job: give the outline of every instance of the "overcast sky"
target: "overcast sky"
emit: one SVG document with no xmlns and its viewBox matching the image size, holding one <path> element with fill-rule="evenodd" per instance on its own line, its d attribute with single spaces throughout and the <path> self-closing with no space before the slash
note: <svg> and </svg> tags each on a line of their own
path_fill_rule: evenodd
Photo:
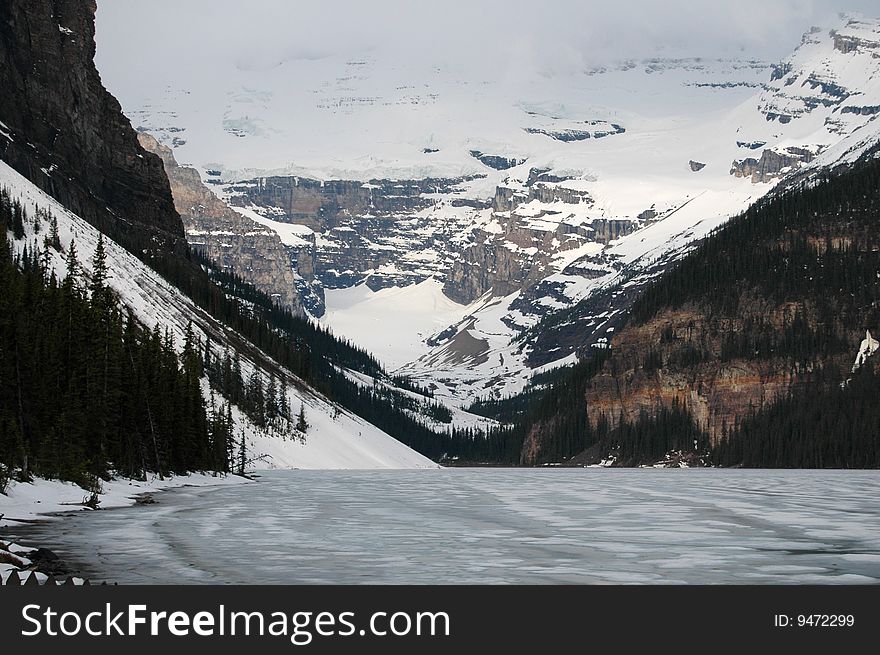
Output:
<svg viewBox="0 0 880 655">
<path fill-rule="evenodd" d="M 839 21 L 838 12 L 878 13 L 875 0 L 741 0 L 721 2 L 697 2 L 690 0 L 445 0 L 436 3 L 396 0 L 150 0 L 99 0 L 98 34 L 99 66 L 127 68 L 131 71 L 187 58 L 200 65 L 217 55 L 246 69 L 271 67 L 288 58 L 319 58 L 333 54 L 359 54 L 377 50 L 398 52 L 402 55 L 452 60 L 474 58 L 497 63 L 531 64 L 546 68 L 601 64 L 611 59 L 659 56 L 725 56 L 737 54 L 772 60 L 786 56 L 799 42 L 800 35 L 812 25 L 829 26 Z"/>
</svg>

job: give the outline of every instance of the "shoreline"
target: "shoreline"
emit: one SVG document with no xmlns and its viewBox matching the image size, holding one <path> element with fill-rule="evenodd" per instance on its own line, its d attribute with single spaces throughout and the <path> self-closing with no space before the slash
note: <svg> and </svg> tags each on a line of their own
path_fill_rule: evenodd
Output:
<svg viewBox="0 0 880 655">
<path fill-rule="evenodd" d="M 37 478 L 31 483 L 10 482 L 5 495 L 0 493 L 0 584 L 7 585 L 12 576 L 18 576 L 21 584 L 34 584 L 33 577 L 40 586 L 48 581 L 72 580 L 74 584 L 89 584 L 89 578 L 85 576 L 92 555 L 84 553 L 82 557 L 60 557 L 45 545 L 30 541 L 28 534 L 85 511 L 104 511 L 156 504 L 154 496 L 170 491 L 186 488 L 215 488 L 232 484 L 248 484 L 256 480 L 233 475 L 201 472 L 162 478 L 155 476 L 143 481 L 120 478 L 105 482 L 99 506 L 94 509 L 85 505 L 86 490 L 70 482 Z M 83 502 L 76 502 L 76 496 L 83 497 Z"/>
</svg>

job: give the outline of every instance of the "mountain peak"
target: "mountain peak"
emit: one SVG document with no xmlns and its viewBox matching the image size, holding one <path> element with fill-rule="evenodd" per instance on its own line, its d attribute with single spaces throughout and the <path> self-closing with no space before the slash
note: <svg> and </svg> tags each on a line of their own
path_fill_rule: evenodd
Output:
<svg viewBox="0 0 880 655">
<path fill-rule="evenodd" d="M 809 116 L 820 117 L 828 132 L 840 134 L 851 132 L 880 111 L 880 19 L 848 18 L 841 27 L 826 32 L 815 27 L 805 34 L 800 45 L 789 58 L 772 67 L 771 78 L 762 95 L 761 111 L 768 121 L 784 124 Z"/>
</svg>

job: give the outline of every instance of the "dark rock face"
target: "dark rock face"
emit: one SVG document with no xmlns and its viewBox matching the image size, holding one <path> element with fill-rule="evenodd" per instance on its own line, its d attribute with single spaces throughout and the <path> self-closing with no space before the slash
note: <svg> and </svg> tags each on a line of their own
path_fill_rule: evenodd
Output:
<svg viewBox="0 0 880 655">
<path fill-rule="evenodd" d="M 316 233 L 315 243 L 297 252 L 311 261 L 311 271 L 305 271 L 300 260 L 294 265 L 301 277 L 331 290 L 364 283 L 373 290 L 416 283 L 432 277 L 442 282 L 448 298 L 467 305 L 489 291 L 498 297 L 533 286 L 552 272 L 557 254 L 591 242 L 606 244 L 631 232 L 655 217 L 656 212 L 636 218 L 597 218 L 579 223 L 564 221 L 566 211 L 591 207 L 594 202 L 587 190 L 566 184 L 573 176 L 546 168 L 532 168 L 525 183 L 512 179 L 497 187 L 491 201 L 458 196 L 473 178 L 397 180 L 376 179 L 365 182 L 350 180 L 323 181 L 296 177 L 268 177 L 229 184 L 230 203 L 253 208 L 276 221 L 307 226 Z M 531 201 L 545 205 L 536 215 L 534 207 L 520 216 L 515 210 Z M 473 225 L 474 212 L 485 212 L 481 218 L 492 226 Z M 314 313 L 306 293 L 300 289 L 303 303 Z M 591 268 L 583 275 L 597 275 Z M 535 311 L 545 311 L 536 304 Z"/>
<path fill-rule="evenodd" d="M 806 82 L 812 90 L 819 89 L 823 95 L 830 96 L 823 105 L 832 106 L 847 98 L 852 94 L 844 87 L 840 85 L 820 78 L 814 74 L 809 76 Z"/>
<path fill-rule="evenodd" d="M 766 114 L 766 121 L 771 122 L 778 120 L 780 124 L 787 124 L 791 122 L 792 116 L 767 111 Z"/>
<path fill-rule="evenodd" d="M 232 186 L 232 204 L 243 204 L 252 203 L 261 207 L 278 208 L 278 220 L 304 225 L 318 231 L 343 226 L 350 218 L 368 215 L 379 217 L 416 213 L 430 206 L 433 201 L 424 194 L 454 191 L 461 180 L 439 179 L 430 178 L 415 180 L 372 180 L 368 183 L 352 180 L 332 180 L 324 181 L 298 177 L 268 177 L 248 181 Z"/>
<path fill-rule="evenodd" d="M 169 185 L 159 158 L 144 151 L 115 97 L 105 90 L 93 62 L 96 2 L 79 0 L 4 0 L 0 17 L 0 154 L 0 158 L 76 213 L 130 249 L 158 248 L 167 251 L 185 249 L 183 226 L 174 206 Z"/>
<path fill-rule="evenodd" d="M 552 174 L 550 168 L 531 168 L 525 185 L 530 187 L 538 182 L 553 183 L 560 183 L 572 179 L 572 176 Z"/>
<path fill-rule="evenodd" d="M 554 184 L 547 184 L 537 183 L 529 188 L 529 201 L 533 200 L 537 200 L 543 203 L 549 203 L 560 202 L 573 205 L 584 203 L 592 204 L 592 199 L 587 191 L 572 189 L 562 186 L 557 186 Z"/>
<path fill-rule="evenodd" d="M 498 186 L 492 203 L 492 209 L 496 212 L 508 212 L 513 210 L 522 203 L 528 202 L 528 195 L 522 190 L 506 186 Z"/>
<path fill-rule="evenodd" d="M 853 52 L 858 48 L 859 44 L 858 40 L 834 34 L 834 48 L 844 54 L 847 54 Z"/>
<path fill-rule="evenodd" d="M 846 106 L 841 109 L 841 113 L 844 114 L 850 113 L 860 115 L 874 115 L 880 113 L 880 106 Z"/>
<path fill-rule="evenodd" d="M 602 121 L 584 121 L 585 124 L 594 128 L 592 129 L 582 129 L 570 128 L 562 129 L 524 128 L 524 131 L 530 134 L 538 134 L 546 136 L 558 141 L 565 142 L 583 141 L 591 138 L 598 139 L 613 135 L 622 134 L 626 131 L 624 127 L 613 123 L 607 124 Z"/>
<path fill-rule="evenodd" d="M 517 308 L 540 314 L 544 311 L 538 305 L 542 296 L 533 292 L 533 288 L 552 272 L 552 259 L 558 252 L 590 242 L 607 243 L 637 229 L 644 223 L 628 219 L 594 219 L 591 223 L 582 225 L 569 225 L 563 222 L 553 229 L 540 229 L 529 224 L 529 220 L 518 217 L 514 213 L 509 219 L 499 216 L 503 231 L 497 235 L 475 231 L 474 244 L 460 253 L 453 263 L 444 284 L 444 292 L 450 298 L 462 304 L 469 304 L 490 290 L 495 295 L 507 295 L 520 289 L 524 290 L 524 299 L 533 306 L 529 309 L 524 304 Z"/>
<path fill-rule="evenodd" d="M 768 182 L 779 177 L 783 169 L 796 168 L 802 163 L 810 162 L 815 154 L 806 148 L 789 147 L 782 154 L 771 150 L 764 150 L 760 159 L 750 158 L 734 161 L 729 174 L 739 177 L 750 178 L 753 183 Z"/>
<path fill-rule="evenodd" d="M 492 202 L 492 209 L 497 212 L 508 212 L 514 210 L 520 205 L 535 200 L 545 203 L 561 202 L 574 205 L 582 203 L 592 204 L 593 200 L 587 191 L 579 190 L 556 185 L 572 178 L 549 174 L 545 169 L 532 168 L 530 172 L 525 189 L 503 186 L 496 187 L 496 192 Z"/>
<path fill-rule="evenodd" d="M 508 249 L 490 243 L 474 245 L 468 248 L 454 264 L 444 285 L 444 293 L 453 300 L 462 304 L 468 304 L 491 289 L 494 294 L 503 296 L 513 292 L 525 284 L 532 270 L 531 261 Z"/>
<path fill-rule="evenodd" d="M 792 71 L 792 65 L 789 63 L 781 63 L 777 64 L 771 64 L 771 75 L 770 80 L 771 82 L 783 79 L 787 75 Z"/>
<path fill-rule="evenodd" d="M 749 142 L 737 141 L 737 147 L 742 148 L 754 150 L 764 147 L 766 145 L 766 141 L 757 141 Z"/>
<path fill-rule="evenodd" d="M 868 51 L 877 49 L 880 45 L 880 41 L 873 39 L 866 39 L 859 35 L 852 33 L 847 33 L 841 34 L 837 30 L 833 30 L 829 33 L 833 40 L 833 48 L 844 54 L 848 54 L 862 50 Z M 858 19 L 851 19 L 844 30 L 845 33 L 851 26 L 856 28 L 866 26 L 865 22 Z M 868 22 L 869 29 L 870 31 L 870 22 Z"/>
<path fill-rule="evenodd" d="M 553 130 L 548 130 L 540 128 L 525 128 L 524 131 L 530 134 L 538 134 L 546 136 L 558 141 L 567 142 L 581 141 L 589 139 L 592 135 L 589 131 L 573 129 Z"/>
<path fill-rule="evenodd" d="M 698 161 L 690 160 L 689 165 L 690 169 L 694 172 L 698 172 L 705 168 L 706 164 Z"/>
<path fill-rule="evenodd" d="M 471 150 L 470 155 L 485 165 L 496 170 L 506 170 L 520 165 L 526 162 L 528 159 L 518 159 L 497 155 L 487 154 L 477 150 Z"/>
</svg>

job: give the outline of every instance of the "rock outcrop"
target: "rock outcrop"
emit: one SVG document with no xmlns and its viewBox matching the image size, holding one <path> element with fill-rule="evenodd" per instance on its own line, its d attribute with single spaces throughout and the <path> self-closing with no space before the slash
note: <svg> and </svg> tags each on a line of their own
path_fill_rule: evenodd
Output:
<svg viewBox="0 0 880 655">
<path fill-rule="evenodd" d="M 866 21 L 859 19 L 851 19 L 843 29 L 830 31 L 830 35 L 833 39 L 833 48 L 844 54 L 849 54 L 860 50 L 875 51 L 880 49 L 880 39 L 877 35 L 875 21 Z"/>
<path fill-rule="evenodd" d="M 427 196 L 433 193 L 451 193 L 464 179 L 374 180 L 367 182 L 351 180 L 318 180 L 300 177 L 282 177 L 259 178 L 232 185 L 230 189 L 232 205 L 252 204 L 274 210 L 276 220 L 305 225 L 317 231 L 343 226 L 350 219 L 371 215 L 378 217 L 389 217 L 416 213 L 430 206 L 434 201 Z"/>
<path fill-rule="evenodd" d="M 140 147 L 135 133 L 116 99 L 105 89 L 93 62 L 96 2 L 85 0 L 6 0 L 0 18 L 0 158 L 86 220 L 135 252 L 153 249 L 182 252 L 186 247 L 182 223 L 175 209 L 161 160 Z"/>
<path fill-rule="evenodd" d="M 781 177 L 785 171 L 798 168 L 801 164 L 811 162 L 815 155 L 813 151 L 807 148 L 789 147 L 782 152 L 778 152 L 768 149 L 764 150 L 760 159 L 750 158 L 734 161 L 731 167 L 730 174 L 740 178 L 749 178 L 753 184 L 770 182 Z"/>
<path fill-rule="evenodd" d="M 844 26 L 828 33 L 813 27 L 804 37 L 800 47 L 783 63 L 773 66 L 770 79 L 759 98 L 759 109 L 768 121 L 786 124 L 817 112 L 824 114 L 824 122 L 830 132 L 847 133 L 858 127 L 860 121 L 841 117 L 843 103 L 858 98 L 864 99 L 866 93 L 871 96 L 872 79 L 877 77 L 880 46 L 880 21 L 873 19 L 850 19 Z M 858 78 L 853 78 L 852 71 L 859 71 Z M 854 79 L 861 79 L 860 84 L 854 84 Z"/>
<path fill-rule="evenodd" d="M 470 155 L 485 165 L 496 170 L 506 170 L 521 165 L 528 160 L 524 158 L 516 158 L 484 153 L 478 150 L 471 150 Z"/>
<path fill-rule="evenodd" d="M 530 134 L 537 134 L 546 136 L 558 141 L 567 142 L 583 141 L 589 139 L 598 139 L 619 134 L 622 134 L 626 132 L 625 128 L 621 125 L 604 121 L 584 121 L 580 123 L 589 127 L 547 128 L 528 127 L 523 130 Z"/>
<path fill-rule="evenodd" d="M 453 260 L 450 271 L 445 279 L 444 291 L 448 297 L 463 304 L 469 304 L 490 290 L 495 295 L 506 295 L 522 289 L 526 297 L 538 300 L 530 290 L 551 273 L 557 272 L 555 260 L 560 254 L 591 242 L 606 244 L 634 231 L 656 215 L 631 218 L 586 218 L 575 213 L 593 207 L 594 202 L 588 191 L 566 184 L 572 177 L 565 175 L 555 175 L 547 169 L 532 168 L 525 183 L 510 180 L 497 188 L 492 203 L 493 230 L 474 229 L 467 244 Z M 527 311 L 543 311 L 536 307 L 520 306 Z"/>
<path fill-rule="evenodd" d="M 605 328 L 611 351 L 597 340 L 587 345 L 606 350 L 592 358 L 582 375 L 569 384 L 583 400 L 583 419 L 613 441 L 615 427 L 637 425 L 643 418 L 658 419 L 667 411 L 685 410 L 711 445 L 743 428 L 751 418 L 786 398 L 808 398 L 811 392 L 837 391 L 880 347 L 871 334 L 880 320 L 880 283 L 875 279 L 880 250 L 877 238 L 876 146 L 850 167 L 842 166 L 822 182 L 794 185 L 735 219 L 669 270 L 629 307 L 611 302 L 618 290 L 608 289 L 608 304 L 586 307 L 586 316 L 611 318 L 628 312 L 628 319 L 610 325 L 594 320 L 594 331 Z M 525 464 L 538 463 L 555 443 L 554 421 L 567 414 L 559 409 L 532 424 L 521 453 Z M 584 333 L 591 327 L 574 312 L 560 315 L 558 329 L 551 323 L 538 327 L 561 345 L 573 329 Z M 621 293 L 635 293 L 628 283 L 618 289 Z M 854 344 L 862 342 L 853 364 Z M 595 458 L 607 455 L 607 451 L 589 454 Z"/>
<path fill-rule="evenodd" d="M 176 210 L 181 216 L 189 244 L 203 252 L 225 270 L 231 271 L 275 299 L 281 305 L 298 314 L 303 312 L 297 287 L 299 281 L 293 271 L 301 266 L 298 261 L 292 267 L 290 256 L 276 233 L 233 210 L 202 183 L 199 173 L 195 169 L 178 165 L 171 150 L 146 133 L 139 133 L 137 139 L 146 150 L 160 157 L 169 180 Z"/>
</svg>

